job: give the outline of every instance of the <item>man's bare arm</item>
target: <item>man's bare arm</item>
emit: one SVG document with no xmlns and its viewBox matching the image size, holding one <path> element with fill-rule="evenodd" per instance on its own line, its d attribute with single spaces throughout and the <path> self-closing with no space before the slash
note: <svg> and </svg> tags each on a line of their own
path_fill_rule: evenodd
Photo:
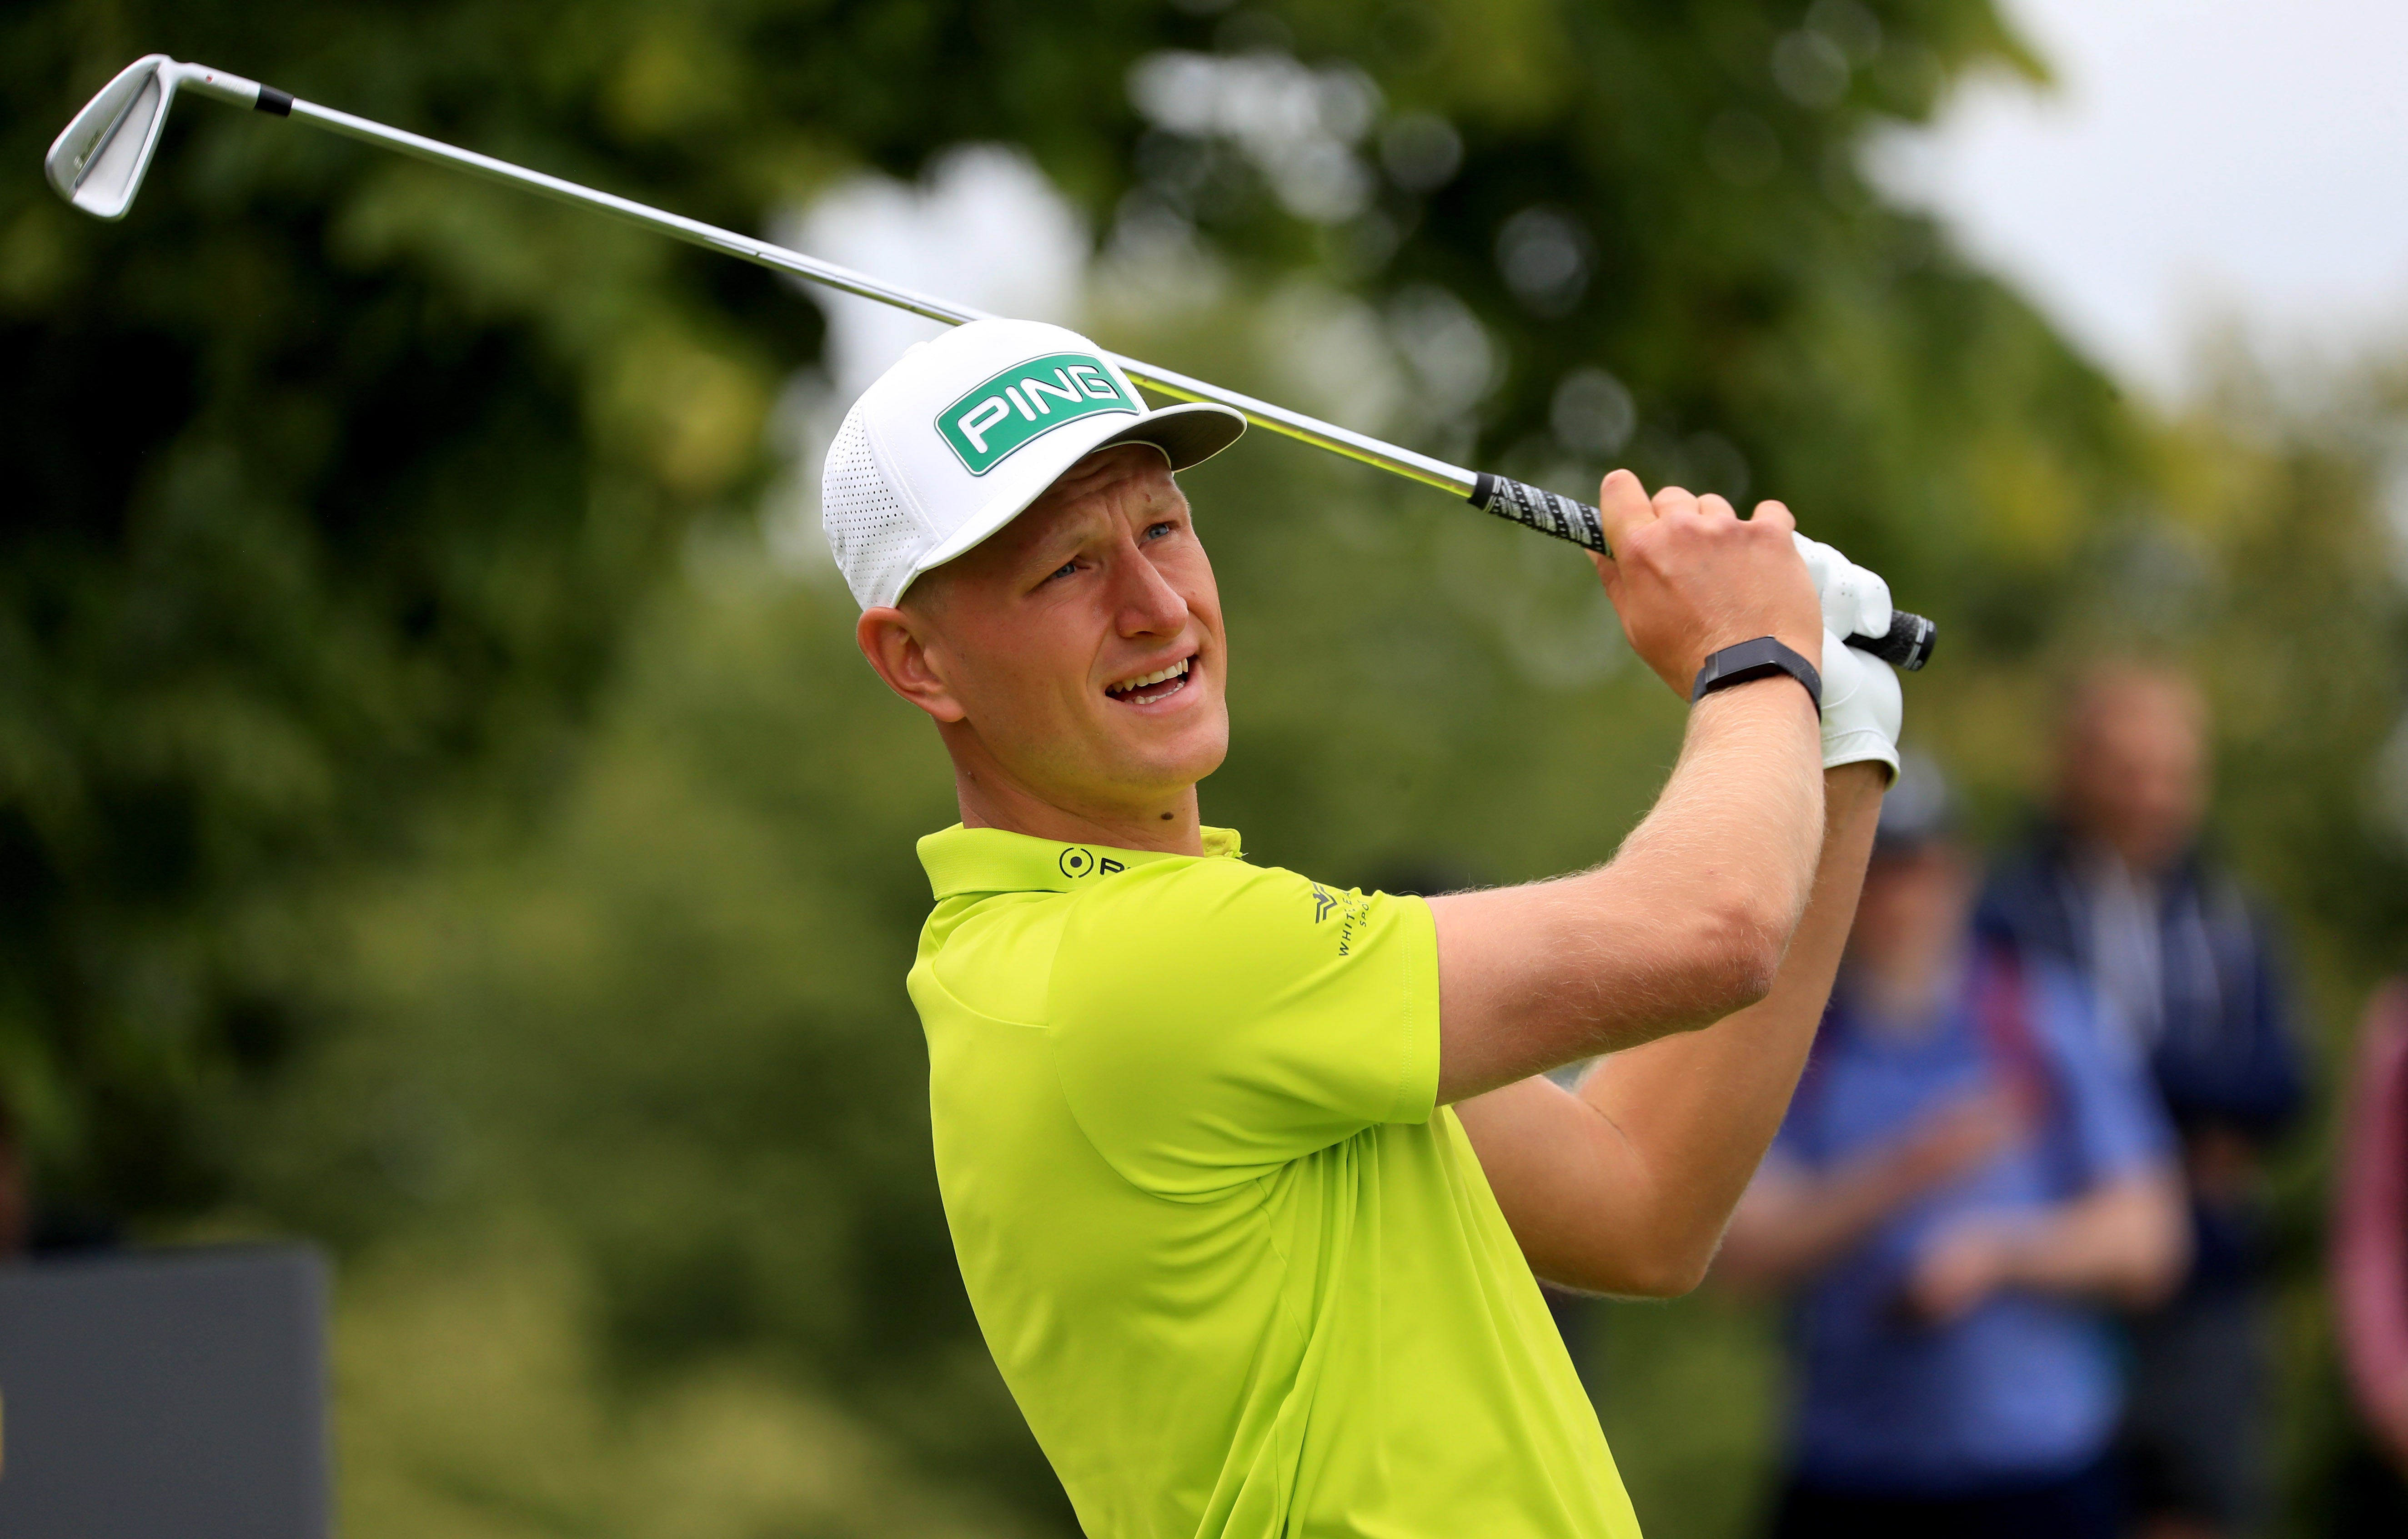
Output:
<svg viewBox="0 0 2408 1539">
<path fill-rule="evenodd" d="M 1507 1219 L 1538 1275 L 1570 1287 L 1617 1294 L 1664 1297 L 1686 1291 L 1702 1277 L 1725 1225 L 1779 1125 L 1804 1062 L 1849 930 L 1887 775 L 1884 766 L 1851 764 L 1827 773 L 1827 820 L 1811 898 L 1766 997 L 1704 1029 L 1662 1038 L 1605 1058 L 1575 1096 L 1541 1079 L 1526 1079 L 1456 1107 Z"/>
<path fill-rule="evenodd" d="M 1440 968 L 1440 1101 L 1460 1101 L 1563 1063 L 1709 1023 L 1766 997 L 1808 896 L 1824 817 L 1819 720 L 1811 696 L 1794 682 L 1775 676 L 1712 694 L 1693 708 L 1681 758 L 1654 809 L 1606 867 L 1557 882 L 1433 899 Z M 1784 509 L 1768 502 L 1743 522 L 1724 500 L 1667 489 L 1650 499 L 1628 471 L 1615 471 L 1601 486 L 1599 508 L 1615 556 L 1597 559 L 1603 583 L 1637 654 L 1683 698 L 1708 654 L 1756 637 L 1772 635 L 1813 662 L 1823 651 L 1820 610 Z"/>
<path fill-rule="evenodd" d="M 2181 1279 L 2190 1259 L 2187 1214 L 2178 1175 L 2169 1169 L 2121 1176 L 2060 1205 L 2028 1214 L 1972 1218 L 1938 1235 L 1917 1259 L 1907 1284 L 1907 1302 L 1935 1322 L 1956 1318 L 1999 1290 L 2015 1290 L 2102 1300 L 2129 1309 L 2160 1302 Z"/>
<path fill-rule="evenodd" d="M 1565 1063 L 1701 1027 L 1766 998 L 1806 899 L 1824 799 L 1815 716 L 1806 692 L 1784 677 L 1710 696 L 1695 708 L 1682 755 L 1656 807 L 1609 864 L 1574 877 L 1432 899 L 1440 969 L 1441 1101 L 1456 1102 Z"/>
<path fill-rule="evenodd" d="M 1739 1202 L 1713 1268 L 1717 1279 L 1744 1289 L 1772 1291 L 1788 1288 L 1821 1271 L 1911 1201 L 1993 1158 L 2026 1129 L 2026 1114 L 2014 1094 L 1994 1090 L 1944 1101 L 1898 1142 L 1873 1148 L 1825 1172 L 1810 1171 L 1785 1161 L 1767 1161 Z"/>
</svg>

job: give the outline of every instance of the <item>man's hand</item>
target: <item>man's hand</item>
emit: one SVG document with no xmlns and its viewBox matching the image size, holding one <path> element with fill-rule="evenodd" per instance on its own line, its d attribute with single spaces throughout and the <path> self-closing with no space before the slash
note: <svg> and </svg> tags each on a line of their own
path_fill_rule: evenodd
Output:
<svg viewBox="0 0 2408 1539">
<path fill-rule="evenodd" d="M 1707 654 L 1758 636 L 1772 636 L 1821 669 L 1824 629 L 1814 586 L 1792 537 L 1796 522 L 1781 503 L 1761 502 L 1752 519 L 1742 521 L 1726 499 L 1667 487 L 1649 499 L 1636 475 L 1619 468 L 1604 478 L 1598 508 L 1613 556 L 1591 554 L 1635 652 L 1684 700 Z"/>
<path fill-rule="evenodd" d="M 1835 548 L 1793 532 L 1792 539 L 1807 567 L 1817 595 L 1826 628 L 1842 639 L 1852 636 L 1880 637 L 1885 634 L 1892 623 L 1893 610 L 1888 583 L 1879 575 L 1853 562 Z"/>
<path fill-rule="evenodd" d="M 1849 763 L 1870 761 L 1885 764 L 1895 779 L 1902 707 L 1897 677 L 1886 662 L 1842 645 L 1850 636 L 1885 636 L 1894 617 L 1888 583 L 1876 573 L 1853 562 L 1835 548 L 1793 532 L 1791 538 L 1808 570 L 1815 590 L 1827 635 L 1822 662 L 1824 764 L 1828 769 Z"/>
<path fill-rule="evenodd" d="M 2015 1236 L 1992 1222 L 1971 1221 L 1950 1228 L 1933 1238 L 1914 1259 L 1904 1288 L 1904 1305 L 1915 1319 L 1931 1326 L 1949 1325 L 1980 1305 L 2007 1281 L 2017 1243 Z"/>
<path fill-rule="evenodd" d="M 1819 1273 L 1909 1203 L 1982 1166 L 2028 1131 L 2030 1116 L 2018 1096 L 2004 1090 L 1987 1090 L 1955 1098 L 1928 1110 L 1894 1143 L 1876 1146 L 1827 1172 L 1810 1172 L 1781 1158 L 1768 1161 L 1749 1187 L 1727 1234 L 1717 1265 L 1726 1280 L 1750 1290 L 1785 1288 Z M 1948 1288 L 1964 1271 L 1964 1262 L 1951 1259 Z"/>
</svg>

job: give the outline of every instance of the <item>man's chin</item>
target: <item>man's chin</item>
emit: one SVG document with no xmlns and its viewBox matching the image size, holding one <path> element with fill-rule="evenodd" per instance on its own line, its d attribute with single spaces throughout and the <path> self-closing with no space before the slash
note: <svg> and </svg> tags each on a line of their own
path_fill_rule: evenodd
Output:
<svg viewBox="0 0 2408 1539">
<path fill-rule="evenodd" d="M 1182 793 L 1218 770 L 1227 755 L 1226 715 L 1216 710 L 1179 722 L 1161 721 L 1159 730 L 1127 730 L 1155 725 L 1149 723 L 1121 724 L 1088 765 L 1089 777 L 1134 794 L 1130 801 L 1149 801 Z"/>
</svg>

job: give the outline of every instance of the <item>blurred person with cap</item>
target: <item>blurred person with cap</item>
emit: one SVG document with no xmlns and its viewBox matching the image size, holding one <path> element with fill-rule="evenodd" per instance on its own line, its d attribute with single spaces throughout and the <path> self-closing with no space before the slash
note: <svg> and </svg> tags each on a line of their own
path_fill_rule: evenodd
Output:
<svg viewBox="0 0 2408 1539">
<path fill-rule="evenodd" d="M 961 822 L 919 841 L 934 900 L 908 983 L 929 1048 L 932 1153 L 957 1260 L 993 1357 L 1089 1534 L 1637 1539 L 1638 1521 L 1535 1277 L 1597 1291 L 1669 1295 L 1696 1286 L 1795 1085 L 1838 961 L 1895 752 L 1900 696 L 1890 669 L 1837 640 L 1886 617 L 1886 588 L 1825 547 L 1801 548 L 1778 503 L 1743 521 L 1726 501 L 1607 476 L 1598 511 L 1613 554 L 1597 568 L 1636 653 L 1690 704 L 1682 754 L 1655 805 L 1608 864 L 1555 881 L 1425 899 L 1354 889 L 1245 859 L 1236 832 L 1202 825 L 1197 786 L 1227 753 L 1229 640 L 1198 520 L 1173 475 L 1231 441 L 1243 419 L 1211 405 L 1149 409 L 1108 353 L 1059 326 L 982 320 L 912 349 L 853 404 L 828 452 L 822 516 L 860 612 L 859 647 L 891 689 L 930 717 L 953 765 Z M 1576 1092 L 1545 1072 L 1603 1053 Z M 1339 661 L 1287 659 L 1346 690 Z"/>
<path fill-rule="evenodd" d="M 1789 1474 L 1773 1525 L 1779 1539 L 1986 1538 L 2114 1539 L 2125 1514 L 2110 1454 L 2123 1399 L 2109 1312 L 2155 1301 L 2176 1282 L 2186 1250 L 2172 1138 L 2137 1057 L 2094 1026 L 2088 992 L 2057 964 L 1975 936 L 1971 921 L 1980 873 L 1954 835 L 1947 786 L 1930 761 L 1911 755 L 1884 811 L 1843 965 L 1805 1074 L 1770 1153 L 1736 1213 L 1716 1271 L 1734 1286 L 1791 1294 L 1798 1373 L 1788 1436 Z"/>
<path fill-rule="evenodd" d="M 2255 1213 L 2262 1151 L 2297 1118 L 2303 1076 L 2272 923 L 2200 848 L 2209 782 L 2206 706 L 2196 685 L 2175 669 L 2118 659 L 2093 667 L 2069 691 L 2059 726 L 2055 814 L 2022 855 L 2003 864 L 1980 907 L 1983 932 L 2074 971 L 2098 996 L 2100 1022 L 2143 1057 L 2180 1138 L 2189 1192 L 2194 1259 L 2181 1289 L 2162 1306 L 2131 1321 L 2131 1396 L 2123 1442 L 2141 1532 L 2156 1539 L 2203 1539 L 2249 1532 L 2265 1517 L 2270 1386 L 2260 1314 Z"/>
</svg>

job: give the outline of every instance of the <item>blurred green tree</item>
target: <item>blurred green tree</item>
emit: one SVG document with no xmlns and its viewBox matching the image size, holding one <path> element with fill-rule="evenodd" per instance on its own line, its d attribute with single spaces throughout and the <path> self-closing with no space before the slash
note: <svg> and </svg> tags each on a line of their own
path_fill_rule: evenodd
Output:
<svg viewBox="0 0 2408 1539">
<path fill-rule="evenodd" d="M 252 964 L 246 923 L 324 863 L 405 846 L 426 798 L 498 782 L 538 798 L 638 597 L 696 511 L 743 503 L 764 471 L 761 422 L 781 377 L 818 349 L 817 316 L 764 275 L 358 148 L 196 106 L 179 115 L 149 192 L 122 228 L 77 220 L 25 174 L 0 190 L 0 321 L 8 357 L 5 462 L 18 489 L 3 536 L 0 863 L 9 915 L 0 985 L 0 1058 L 57 1176 L 137 1210 L 204 1199 L 216 1166 L 186 1112 L 213 1078 L 272 1071 L 297 1025 Z M 1966 546 L 2045 559 L 2115 464 L 2104 392 L 2019 305 L 1948 263 L 1923 224 L 1880 207 L 1848 155 L 1869 123 L 1927 112 L 1950 71 L 1985 57 L 2022 63 L 1985 4 L 1768 4 L 1471 6 L 1312 0 L 1269 8 L 759 1 L 721 7 L 505 5 L 419 7 L 21 6 L 4 22 L 7 152 L 25 167 L 86 92 L 143 48 L 212 60 L 328 101 L 746 228 L 854 165 L 910 173 L 939 147 L 971 137 L 1020 141 L 1099 223 L 1192 227 L 1254 272 L 1317 266 L 1384 298 L 1417 346 L 1426 429 L 1584 474 L 1627 449 L 1645 472 L 1784 489 L 1916 585 Z M 1997 578 L 1953 607 L 2019 613 Z"/>
</svg>

